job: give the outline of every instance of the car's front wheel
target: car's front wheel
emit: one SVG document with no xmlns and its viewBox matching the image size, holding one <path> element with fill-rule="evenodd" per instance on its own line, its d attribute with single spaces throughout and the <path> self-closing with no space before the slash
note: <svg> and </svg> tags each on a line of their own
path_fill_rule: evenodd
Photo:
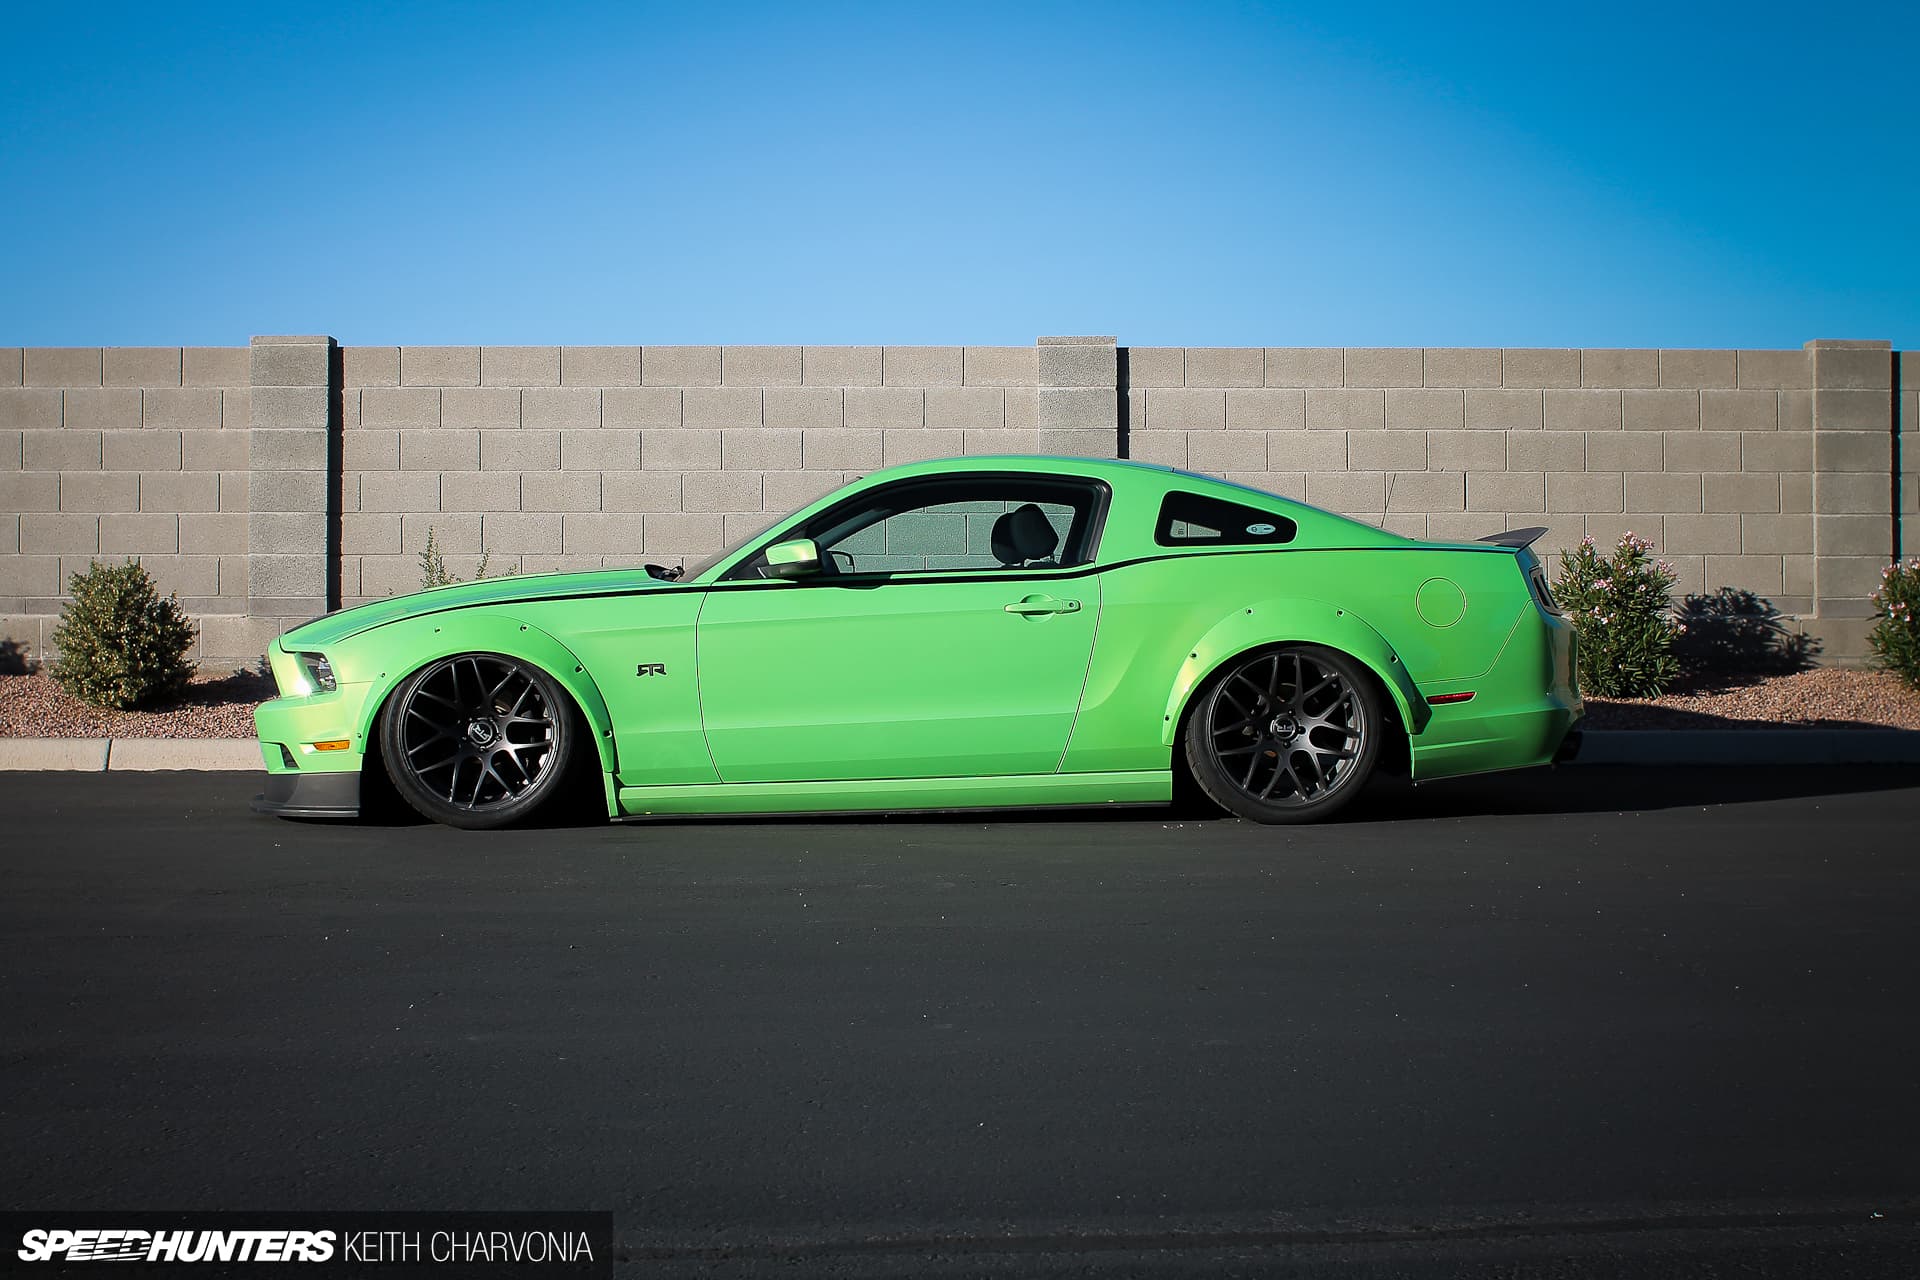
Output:
<svg viewBox="0 0 1920 1280">
<path fill-rule="evenodd" d="M 397 791 L 413 809 L 436 821 L 462 828 L 487 830 L 529 817 L 560 790 L 574 750 L 576 736 L 567 695 L 550 675 L 534 666 L 494 653 L 469 653 L 437 660 L 404 680 L 387 703 L 381 726 L 381 747 L 386 769 Z"/>
<path fill-rule="evenodd" d="M 1345 805 L 1362 787 L 1378 755 L 1384 719 L 1374 686 L 1357 662 L 1342 654 L 1314 646 L 1294 646 L 1243 657 L 1225 666 L 1202 691 L 1186 727 L 1184 748 L 1195 780 L 1212 800 L 1238 816 L 1263 823 L 1299 823 L 1322 819 Z"/>
</svg>

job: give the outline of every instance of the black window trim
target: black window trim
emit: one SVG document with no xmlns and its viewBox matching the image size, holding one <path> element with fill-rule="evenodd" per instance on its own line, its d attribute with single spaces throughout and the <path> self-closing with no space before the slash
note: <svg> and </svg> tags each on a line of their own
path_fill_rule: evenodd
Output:
<svg viewBox="0 0 1920 1280">
<path fill-rule="evenodd" d="M 1298 535 L 1298 521 L 1283 513 L 1211 494 L 1171 486 L 1163 494 L 1153 522 L 1152 533 L 1154 545 L 1171 550 L 1256 550 L 1289 546 Z M 1169 540 L 1164 531 L 1170 520 L 1169 507 L 1179 499 L 1188 499 L 1234 508 L 1259 515 L 1273 523 L 1286 534 L 1271 541 L 1233 540 L 1224 528 L 1220 538 Z"/>
</svg>

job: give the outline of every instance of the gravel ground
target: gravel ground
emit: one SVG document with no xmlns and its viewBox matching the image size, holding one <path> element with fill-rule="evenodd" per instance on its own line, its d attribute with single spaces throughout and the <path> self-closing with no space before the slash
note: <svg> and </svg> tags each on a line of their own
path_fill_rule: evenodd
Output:
<svg viewBox="0 0 1920 1280">
<path fill-rule="evenodd" d="M 0 675 L 0 737 L 135 737 L 185 739 L 254 737 L 253 708 L 276 692 L 271 677 L 241 670 L 233 673 L 203 673 L 194 679 L 181 703 L 159 710 L 113 711 L 90 706 L 66 694 L 49 674 Z"/>
</svg>

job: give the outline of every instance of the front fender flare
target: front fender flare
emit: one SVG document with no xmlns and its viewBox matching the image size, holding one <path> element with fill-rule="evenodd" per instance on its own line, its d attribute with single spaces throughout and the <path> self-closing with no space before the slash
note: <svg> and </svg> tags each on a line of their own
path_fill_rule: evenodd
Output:
<svg viewBox="0 0 1920 1280">
<path fill-rule="evenodd" d="M 1316 599 L 1291 597 L 1267 600 L 1236 610 L 1212 626 L 1190 649 L 1190 655 L 1181 665 L 1168 699 L 1163 726 L 1162 745 L 1173 746 L 1187 706 L 1202 683 L 1223 664 L 1243 653 L 1281 643 L 1315 644 L 1344 653 L 1370 669 L 1386 688 L 1410 734 L 1419 734 L 1432 715 L 1393 648 L 1377 630 L 1350 611 Z"/>
</svg>

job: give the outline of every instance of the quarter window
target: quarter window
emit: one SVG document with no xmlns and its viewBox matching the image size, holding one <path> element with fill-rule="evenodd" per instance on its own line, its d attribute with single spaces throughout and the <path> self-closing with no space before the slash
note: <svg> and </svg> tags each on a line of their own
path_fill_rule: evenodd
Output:
<svg viewBox="0 0 1920 1280">
<path fill-rule="evenodd" d="M 1155 542 L 1162 546 L 1254 546 L 1281 545 L 1292 541 L 1298 529 L 1294 520 L 1277 513 L 1198 494 L 1176 491 L 1166 494 L 1156 523 Z"/>
</svg>

